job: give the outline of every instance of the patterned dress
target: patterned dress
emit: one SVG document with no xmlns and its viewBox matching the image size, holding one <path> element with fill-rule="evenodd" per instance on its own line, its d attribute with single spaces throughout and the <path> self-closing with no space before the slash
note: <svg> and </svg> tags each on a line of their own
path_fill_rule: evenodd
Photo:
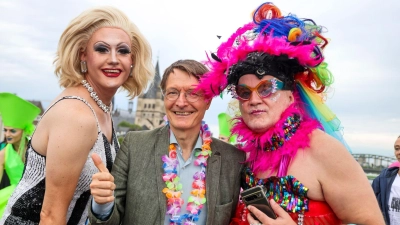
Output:
<svg viewBox="0 0 400 225">
<path fill-rule="evenodd" d="M 27 151 L 25 169 L 22 178 L 8 202 L 7 208 L 0 221 L 0 225 L 12 225 L 16 224 L 29 225 L 39 224 L 40 220 L 40 214 L 44 197 L 46 177 L 45 171 L 46 167 L 46 157 L 35 151 L 29 142 Z M 90 184 L 92 179 L 92 175 L 98 171 L 93 162 L 90 156 L 93 153 L 98 153 L 110 172 L 116 155 L 119 149 L 119 145 L 116 138 L 114 129 L 112 136 L 112 143 L 109 143 L 105 135 L 101 132 L 97 117 L 93 109 L 87 101 L 77 96 L 67 96 L 60 99 L 53 104 L 49 108 L 44 114 L 60 101 L 66 99 L 76 99 L 85 103 L 92 111 L 96 119 L 98 134 L 97 139 L 90 151 L 83 169 L 80 175 L 75 192 L 69 206 L 67 214 L 67 225 L 85 224 L 91 199 L 90 188 Z"/>
</svg>

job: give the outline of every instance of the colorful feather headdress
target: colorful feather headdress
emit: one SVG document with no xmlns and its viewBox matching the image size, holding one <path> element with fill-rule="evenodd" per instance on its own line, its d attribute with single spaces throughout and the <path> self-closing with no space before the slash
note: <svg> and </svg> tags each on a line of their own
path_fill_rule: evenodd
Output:
<svg viewBox="0 0 400 225">
<path fill-rule="evenodd" d="M 230 90 L 230 86 L 235 86 L 242 75 L 249 74 L 254 74 L 260 78 L 265 75 L 273 75 L 284 83 L 283 90 L 291 90 L 300 96 L 301 106 L 309 117 L 319 120 L 325 131 L 338 139 L 350 150 L 340 134 L 340 122 L 330 109 L 324 104 L 325 98 L 324 92 L 333 82 L 333 76 L 327 68 L 327 64 L 324 60 L 323 51 L 329 41 L 320 34 L 325 30 L 322 26 L 318 25 L 311 19 L 298 19 L 293 13 L 283 17 L 280 11 L 273 3 L 266 2 L 256 9 L 253 14 L 253 21 L 241 27 L 219 46 L 216 53 L 212 53 L 205 64 L 209 67 L 210 71 L 203 76 L 198 87 L 204 94 L 205 98 L 209 99 L 222 94 L 225 89 Z"/>
</svg>

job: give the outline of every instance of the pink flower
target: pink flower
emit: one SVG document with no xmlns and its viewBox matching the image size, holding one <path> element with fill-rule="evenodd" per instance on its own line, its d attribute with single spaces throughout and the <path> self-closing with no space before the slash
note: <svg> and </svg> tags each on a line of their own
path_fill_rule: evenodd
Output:
<svg viewBox="0 0 400 225">
<path fill-rule="evenodd" d="M 170 151 L 169 153 L 169 157 L 175 159 L 177 155 L 176 151 Z"/>
<path fill-rule="evenodd" d="M 211 139 L 211 132 L 209 131 L 204 131 L 202 135 L 203 140 L 206 139 Z"/>
<path fill-rule="evenodd" d="M 198 166 L 202 164 L 205 166 L 207 166 L 207 158 L 209 158 L 202 155 L 199 155 L 195 161 L 194 163 L 197 167 Z"/>
<path fill-rule="evenodd" d="M 192 187 L 196 189 L 204 189 L 205 187 L 205 182 L 202 180 L 196 180 L 192 183 Z"/>
<path fill-rule="evenodd" d="M 197 214 L 199 210 L 199 208 L 196 204 L 192 203 L 188 203 L 186 209 L 188 211 L 193 214 Z"/>
<path fill-rule="evenodd" d="M 164 174 L 163 177 L 163 181 L 171 181 L 178 175 L 174 173 L 167 173 L 169 174 Z"/>
</svg>

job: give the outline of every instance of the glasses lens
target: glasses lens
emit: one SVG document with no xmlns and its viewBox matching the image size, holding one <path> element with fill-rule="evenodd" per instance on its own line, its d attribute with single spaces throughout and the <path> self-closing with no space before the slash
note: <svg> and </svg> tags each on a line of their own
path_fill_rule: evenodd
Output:
<svg viewBox="0 0 400 225">
<path fill-rule="evenodd" d="M 265 81 L 261 81 L 257 86 L 253 88 L 248 86 L 244 84 L 237 85 L 236 88 L 236 93 L 239 98 L 243 100 L 249 100 L 253 91 L 257 91 L 258 95 L 262 98 L 266 98 L 267 97 L 272 93 L 273 89 L 273 85 L 271 81 L 272 80 L 263 80 Z"/>
<path fill-rule="evenodd" d="M 257 89 L 257 91 L 259 95 L 261 98 L 265 98 L 269 96 L 272 92 L 273 88 L 272 82 L 270 80 L 266 80 L 264 81 L 259 83 Z"/>
<path fill-rule="evenodd" d="M 240 99 L 246 100 L 250 99 L 251 93 L 252 91 L 245 85 L 237 85 L 236 89 L 236 93 Z"/>
<path fill-rule="evenodd" d="M 164 96 L 169 100 L 174 101 L 178 99 L 180 95 L 181 92 L 175 89 L 169 89 L 165 92 Z M 198 93 L 193 91 L 194 90 L 189 90 L 185 93 L 185 97 L 188 102 L 196 102 L 201 96 L 202 95 Z"/>
<path fill-rule="evenodd" d="M 172 100 L 172 101 L 177 99 L 179 95 L 179 92 L 178 91 L 174 89 L 169 89 L 171 90 L 167 90 L 165 94 L 165 96 L 168 100 Z"/>
<path fill-rule="evenodd" d="M 192 102 L 194 102 L 198 100 L 200 95 L 192 90 L 190 90 L 186 92 L 186 97 L 187 101 Z"/>
</svg>

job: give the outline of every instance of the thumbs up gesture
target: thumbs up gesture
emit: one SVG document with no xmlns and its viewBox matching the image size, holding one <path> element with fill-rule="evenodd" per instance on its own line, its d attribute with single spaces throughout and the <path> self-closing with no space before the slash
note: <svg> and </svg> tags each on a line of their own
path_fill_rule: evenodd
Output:
<svg viewBox="0 0 400 225">
<path fill-rule="evenodd" d="M 94 152 L 91 156 L 94 163 L 97 168 L 98 168 L 99 172 L 94 174 L 92 177 L 92 181 L 90 185 L 90 190 L 95 202 L 98 204 L 103 204 L 108 203 L 114 201 L 114 196 L 113 192 L 114 192 L 116 186 L 114 183 L 114 177 L 110 174 L 108 170 L 102 161 L 99 155 L 95 153 Z"/>
</svg>

